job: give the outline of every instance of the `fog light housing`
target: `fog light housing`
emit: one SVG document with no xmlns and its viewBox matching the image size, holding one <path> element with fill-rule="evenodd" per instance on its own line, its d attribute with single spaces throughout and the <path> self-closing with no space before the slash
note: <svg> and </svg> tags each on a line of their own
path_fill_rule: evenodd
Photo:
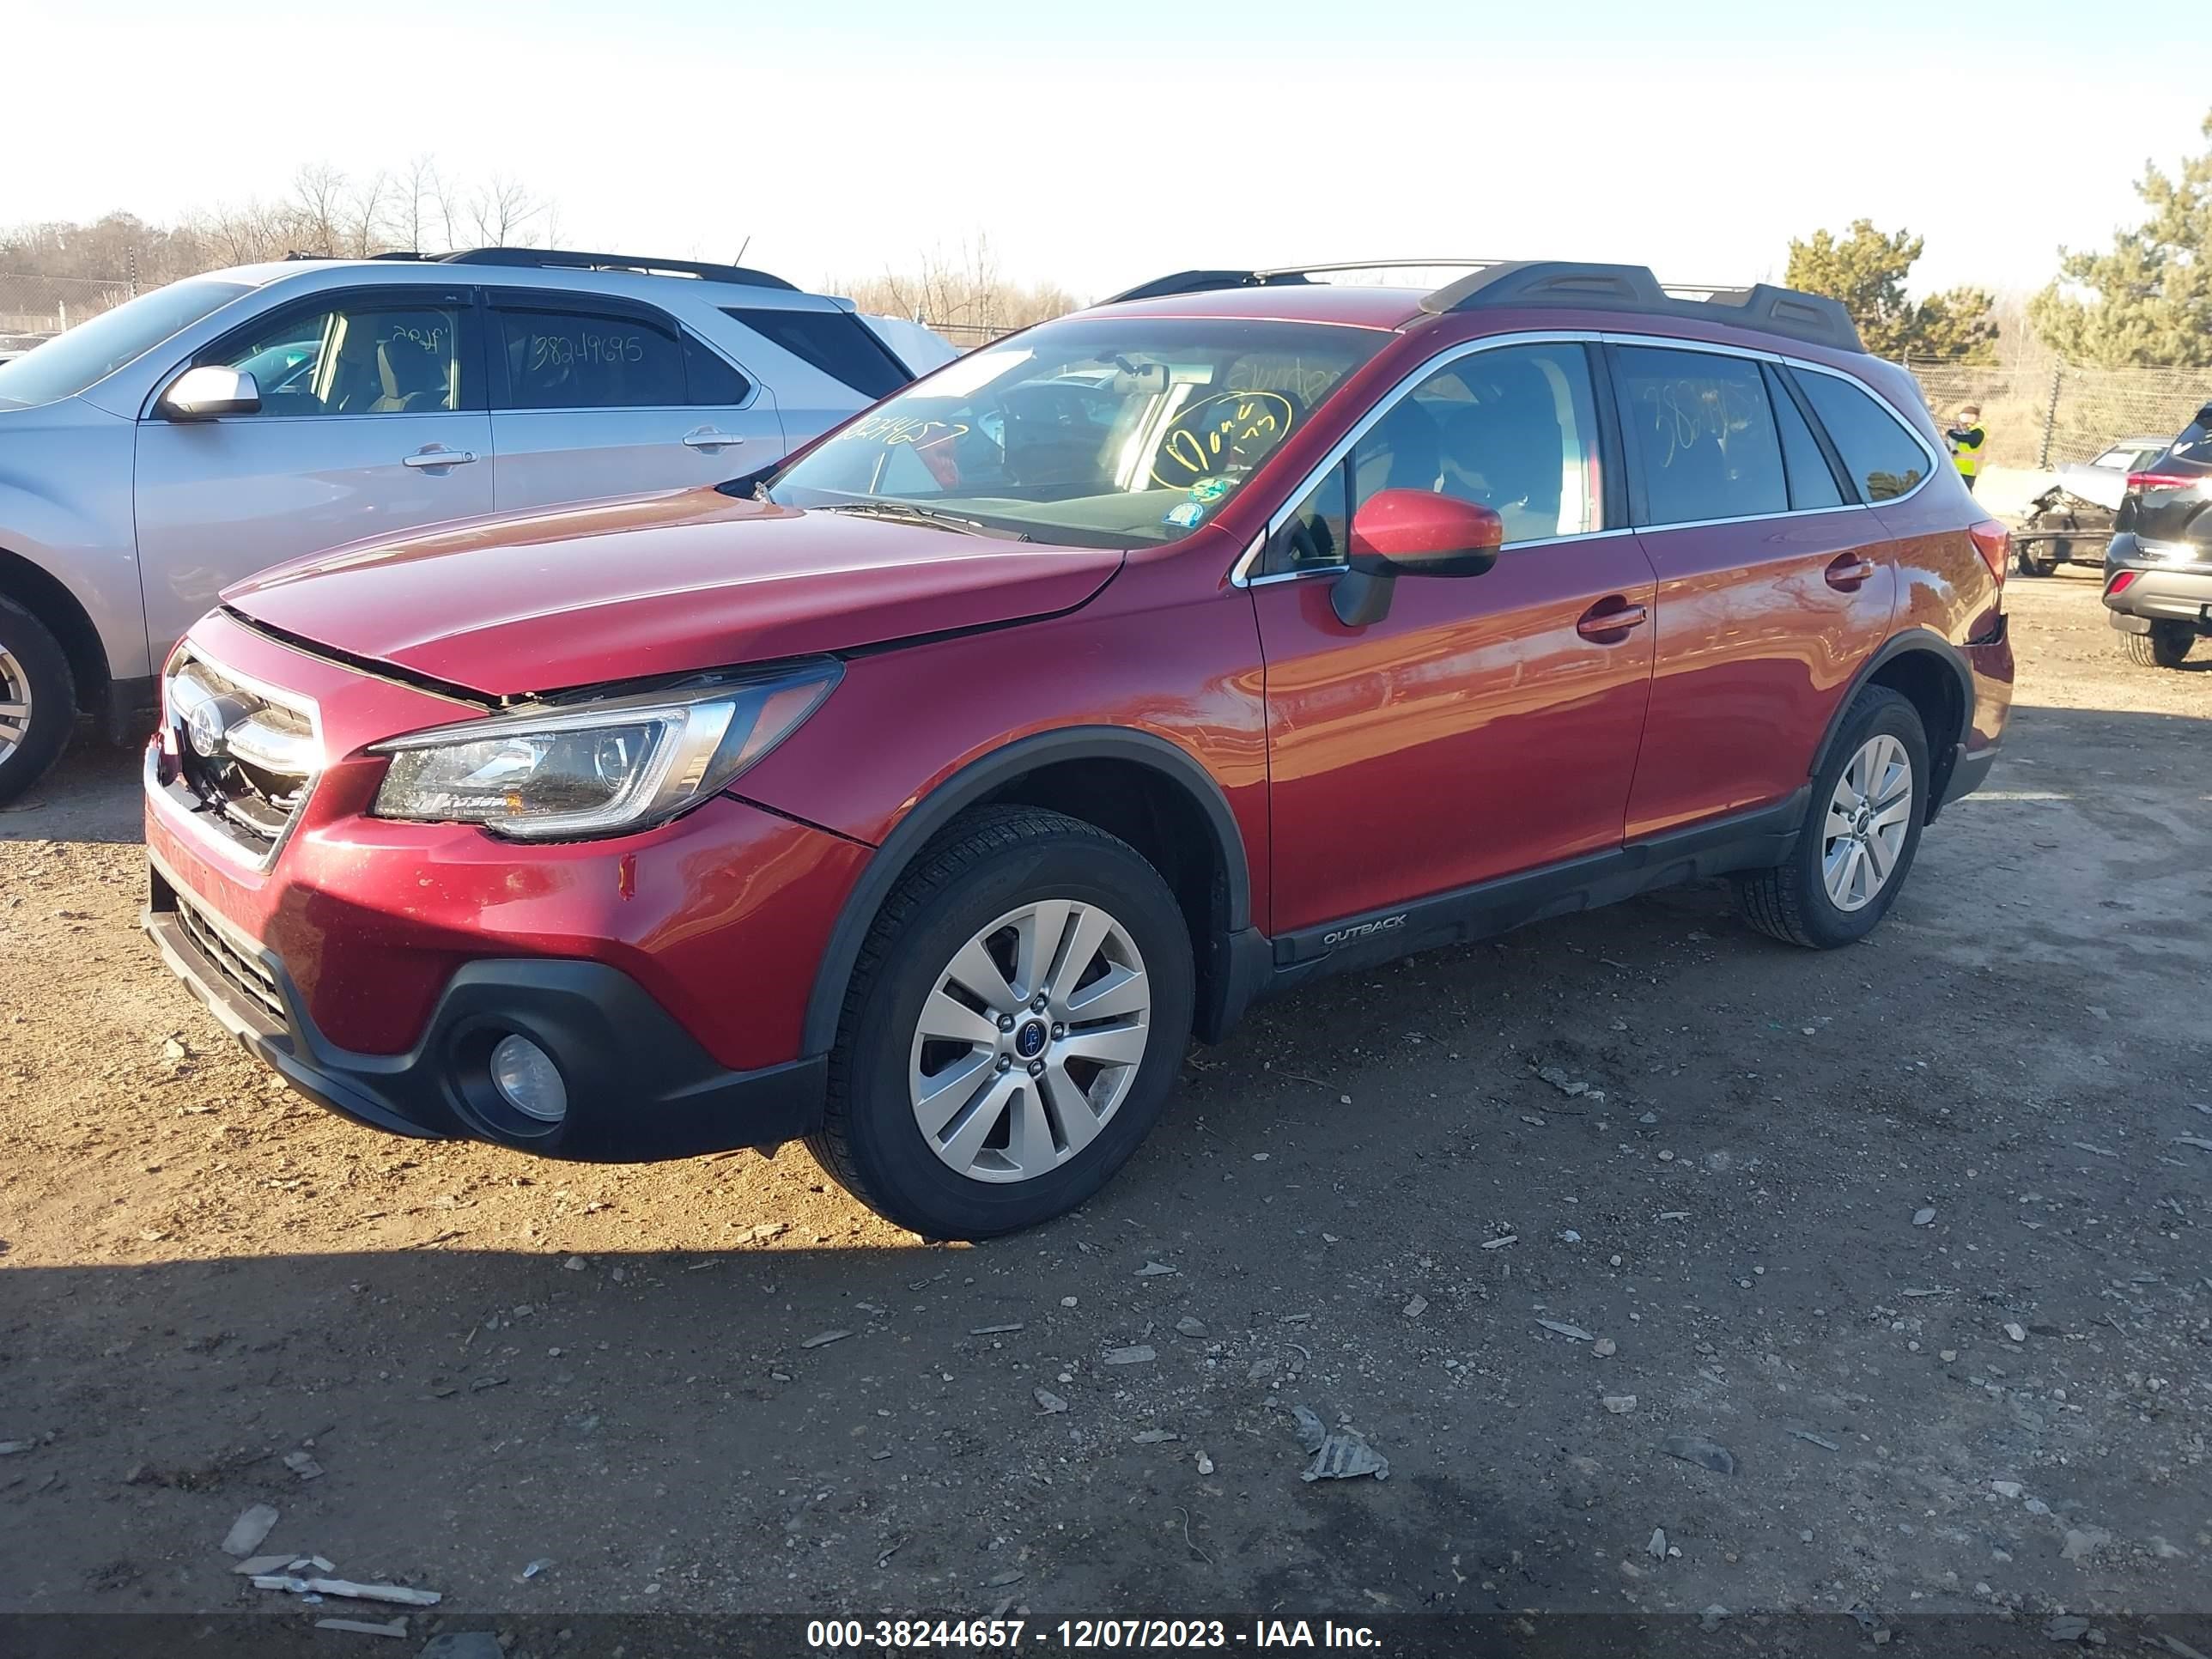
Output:
<svg viewBox="0 0 2212 1659">
<path fill-rule="evenodd" d="M 538 1123 L 555 1124 L 563 1120 L 567 1108 L 566 1086 L 557 1066 L 543 1048 L 525 1036 L 511 1034 L 501 1039 L 492 1049 L 489 1064 L 489 1078 L 501 1102 Z"/>
</svg>

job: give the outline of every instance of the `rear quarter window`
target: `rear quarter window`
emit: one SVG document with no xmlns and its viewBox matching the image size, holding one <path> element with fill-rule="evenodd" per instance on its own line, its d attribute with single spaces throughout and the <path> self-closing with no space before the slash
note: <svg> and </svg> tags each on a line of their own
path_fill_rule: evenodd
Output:
<svg viewBox="0 0 2212 1659">
<path fill-rule="evenodd" d="M 1830 374 L 1798 370 L 1793 373 L 1864 500 L 1872 503 L 1895 499 L 1912 492 L 1929 475 L 1932 463 L 1918 439 L 1874 398 L 1849 381 Z"/>
<path fill-rule="evenodd" d="M 854 314 L 842 310 L 812 311 L 758 307 L 722 307 L 725 314 L 872 401 L 905 386 L 914 378 L 867 325 Z"/>
</svg>

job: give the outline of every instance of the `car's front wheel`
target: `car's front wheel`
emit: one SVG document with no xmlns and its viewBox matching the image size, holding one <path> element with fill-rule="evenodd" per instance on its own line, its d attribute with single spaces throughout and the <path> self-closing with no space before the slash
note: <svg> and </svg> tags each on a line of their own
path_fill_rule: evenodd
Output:
<svg viewBox="0 0 2212 1659">
<path fill-rule="evenodd" d="M 2171 669 L 2180 668 L 2194 647 L 2196 630 L 2186 623 L 2164 621 L 2154 623 L 2148 634 L 2122 634 L 2123 645 L 2130 660 L 2140 665 Z"/>
<path fill-rule="evenodd" d="M 1164 879 L 1134 848 L 1091 824 L 1041 809 L 1004 805 L 964 813 L 927 848 L 887 901 L 860 954 L 830 1062 L 825 1123 L 809 1145 L 833 1177 L 881 1214 L 927 1237 L 975 1238 L 1018 1231 L 1071 1209 L 1097 1190 L 1143 1139 L 1171 1090 L 1191 1025 L 1194 991 L 1192 947 L 1183 917 Z"/>
<path fill-rule="evenodd" d="M 45 774 L 64 748 L 76 721 L 75 682 L 67 657 L 50 630 L 33 615 L 8 599 L 0 597 L 0 805 L 5 805 L 25 793 Z"/>
<path fill-rule="evenodd" d="M 1925 818 L 1929 765 L 1923 724 L 1910 699 L 1878 685 L 1863 690 L 1853 702 L 1829 757 L 1813 779 L 1808 815 L 1791 856 L 1781 866 L 1738 878 L 1737 887 L 1743 914 L 1752 926 L 1776 938 L 1817 949 L 1834 948 L 1863 939 L 1878 925 L 1909 874 Z"/>
</svg>

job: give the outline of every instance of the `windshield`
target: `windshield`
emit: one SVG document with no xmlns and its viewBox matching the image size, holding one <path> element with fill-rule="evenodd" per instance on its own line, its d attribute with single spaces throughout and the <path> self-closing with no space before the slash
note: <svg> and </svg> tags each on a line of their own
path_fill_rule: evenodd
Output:
<svg viewBox="0 0 2212 1659">
<path fill-rule="evenodd" d="M 1176 541 L 1205 524 L 1345 377 L 1390 337 L 1380 331 L 1284 322 L 1085 316 L 1048 325 L 958 360 L 880 404 L 772 479 L 765 495 L 779 505 L 908 516 L 957 529 L 987 530 L 1040 541 L 1127 548 Z"/>
<path fill-rule="evenodd" d="M 0 366 L 0 405 L 27 406 L 46 404 L 76 395 L 249 289 L 246 284 L 197 278 L 168 285 L 125 303 L 51 339 L 20 358 Z"/>
</svg>

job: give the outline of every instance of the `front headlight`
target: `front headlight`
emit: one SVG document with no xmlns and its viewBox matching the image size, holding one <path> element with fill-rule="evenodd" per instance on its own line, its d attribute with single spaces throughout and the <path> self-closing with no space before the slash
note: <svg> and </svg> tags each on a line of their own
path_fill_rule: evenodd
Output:
<svg viewBox="0 0 2212 1659">
<path fill-rule="evenodd" d="M 636 830 L 665 821 L 717 793 L 799 725 L 836 684 L 842 666 L 831 660 L 753 680 L 601 701 L 571 708 L 546 706 L 410 734 L 372 746 L 392 760 L 371 810 L 382 818 L 477 823 L 503 836 L 530 839 L 574 839 Z"/>
</svg>

